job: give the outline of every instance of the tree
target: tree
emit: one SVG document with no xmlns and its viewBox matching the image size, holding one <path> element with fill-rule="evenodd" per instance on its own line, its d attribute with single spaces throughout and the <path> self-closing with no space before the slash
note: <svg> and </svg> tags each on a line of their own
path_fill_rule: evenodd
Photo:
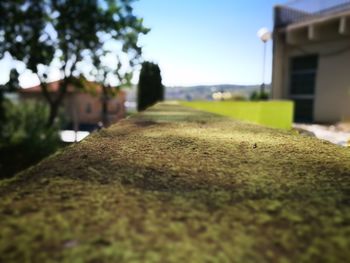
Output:
<svg viewBox="0 0 350 263">
<path fill-rule="evenodd" d="M 105 52 L 105 56 L 96 57 L 93 62 L 94 67 L 91 74 L 94 75 L 95 80 L 102 92 L 101 98 L 102 108 L 101 114 L 103 126 L 107 128 L 110 124 L 108 116 L 108 103 L 111 98 L 117 95 L 121 88 L 126 86 L 127 87 L 131 87 L 132 72 L 135 66 L 139 61 L 141 53 L 141 49 L 137 49 L 131 48 L 135 51 L 133 57 L 129 57 L 128 62 L 128 69 L 122 69 L 123 65 L 122 65 L 120 56 L 117 55 L 112 52 Z M 109 55 L 114 57 L 118 62 L 116 67 L 112 67 L 107 63 L 103 61 Z M 111 84 L 111 82 L 118 83 L 118 85 Z M 91 85 L 91 83 L 86 83 L 87 86 Z"/>
<path fill-rule="evenodd" d="M 87 78 L 97 76 L 110 76 L 111 72 L 106 73 L 104 67 L 99 67 L 98 58 L 112 51 L 108 49 L 105 44 L 114 42 L 122 48 L 113 51 L 122 53 L 132 60 L 139 56 L 141 49 L 138 45 L 138 34 L 146 34 L 149 30 L 143 26 L 143 21 L 134 15 L 132 7 L 133 0 L 5 0 L 1 0 L 0 5 L 0 59 L 7 52 L 16 60 L 21 62 L 38 77 L 43 93 L 50 107 L 50 112 L 48 120 L 48 126 L 52 125 L 58 113 L 59 108 L 66 93 L 69 85 L 82 86 L 78 76 L 83 76 Z M 51 94 L 48 84 L 50 72 L 54 69 L 58 70 L 61 78 L 58 94 Z M 90 72 L 86 72 L 87 65 L 93 68 Z"/>
<path fill-rule="evenodd" d="M 253 91 L 250 96 L 250 100 L 253 101 L 268 100 L 269 96 L 269 94 L 267 92 L 263 91 Z"/>
<path fill-rule="evenodd" d="M 53 125 L 51 128 L 46 126 L 45 121 L 50 113 L 47 105 L 38 102 L 28 101 L 20 103 L 14 103 L 9 100 L 6 100 L 3 105 L 6 110 L 5 111 L 4 121 L 0 124 L 0 179 L 10 176 L 23 169 L 38 162 L 41 159 L 56 151 L 60 145 L 59 129 L 59 125 Z"/>
<path fill-rule="evenodd" d="M 137 97 L 137 102 L 138 111 L 144 110 L 148 107 L 159 101 L 164 100 L 164 87 L 162 84 L 161 72 L 158 65 L 150 62 L 143 62 L 139 78 Z"/>
<path fill-rule="evenodd" d="M 4 85 L 0 85 L 0 121 L 3 122 L 5 121 L 5 107 L 4 102 L 5 104 L 5 99 L 4 94 L 7 92 L 13 92 L 17 91 L 20 87 L 19 82 L 19 78 L 18 80 L 19 75 L 16 69 L 11 69 L 9 76 L 9 81 Z M 1 133 L 1 129 L 3 125 L 1 125 L 0 130 Z"/>
</svg>

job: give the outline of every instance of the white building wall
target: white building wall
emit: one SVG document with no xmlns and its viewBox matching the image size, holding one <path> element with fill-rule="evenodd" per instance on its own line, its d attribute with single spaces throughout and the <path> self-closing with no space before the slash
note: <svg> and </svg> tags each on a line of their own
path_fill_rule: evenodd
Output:
<svg viewBox="0 0 350 263">
<path fill-rule="evenodd" d="M 339 40 L 334 40 L 314 42 L 310 41 L 297 44 L 287 44 L 284 37 L 280 37 L 286 33 L 281 33 L 281 36 L 275 38 L 274 62 L 273 69 L 274 73 L 272 87 L 273 85 L 272 99 L 289 99 L 290 71 L 290 58 L 297 56 L 301 56 L 315 54 L 319 56 L 316 80 L 314 108 L 314 121 L 322 123 L 331 123 L 346 120 L 350 120 L 350 37 L 344 37 Z"/>
</svg>

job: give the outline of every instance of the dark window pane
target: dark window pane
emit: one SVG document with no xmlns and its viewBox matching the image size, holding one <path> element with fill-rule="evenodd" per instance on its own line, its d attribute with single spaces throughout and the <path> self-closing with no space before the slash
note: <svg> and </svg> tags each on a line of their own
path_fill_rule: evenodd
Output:
<svg viewBox="0 0 350 263">
<path fill-rule="evenodd" d="M 295 99 L 294 102 L 294 117 L 295 121 L 300 122 L 312 122 L 313 120 L 313 108 L 314 104 L 312 99 Z"/>
<path fill-rule="evenodd" d="M 295 57 L 291 59 L 291 65 L 290 88 L 290 93 L 291 97 L 299 95 L 314 95 L 315 91 L 316 81 L 316 74 L 317 70 L 318 58 L 316 55 L 309 55 L 311 56 Z M 313 113 L 314 101 L 312 98 L 304 99 L 294 99 L 294 117 L 295 121 L 302 122 L 313 122 Z"/>
<path fill-rule="evenodd" d="M 90 103 L 87 103 L 86 106 L 85 110 L 87 114 L 90 114 L 92 112 L 92 108 Z"/>
<path fill-rule="evenodd" d="M 310 95 L 314 94 L 316 73 L 314 72 L 310 72 L 306 73 L 292 73 L 291 80 L 291 94 L 294 95 L 299 94 L 304 95 L 308 94 Z"/>
<path fill-rule="evenodd" d="M 316 55 L 309 55 L 311 56 L 296 57 L 292 59 L 292 70 L 293 72 L 301 70 L 306 70 L 313 69 L 313 70 L 317 68 L 318 60 Z"/>
</svg>

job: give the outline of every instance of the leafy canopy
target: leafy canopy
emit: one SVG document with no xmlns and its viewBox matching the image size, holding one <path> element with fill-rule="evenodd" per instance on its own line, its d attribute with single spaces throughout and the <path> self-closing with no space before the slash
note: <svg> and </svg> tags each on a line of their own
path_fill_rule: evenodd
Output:
<svg viewBox="0 0 350 263">
<path fill-rule="evenodd" d="M 96 78 L 106 77 L 107 74 L 113 74 L 120 79 L 127 75 L 127 68 L 133 66 L 141 54 L 141 48 L 138 44 L 138 34 L 146 34 L 149 30 L 143 26 L 143 21 L 134 15 L 132 6 L 133 0 L 11 0 L 1 0 L 0 6 L 0 60 L 8 52 L 14 59 L 24 63 L 25 67 L 37 75 L 41 83 L 48 82 L 49 75 L 52 69 L 58 70 L 62 79 L 80 75 L 84 75 Z M 106 57 L 109 53 L 119 54 L 120 59 L 112 71 L 110 66 L 103 65 L 102 57 Z M 122 68 L 122 59 L 127 65 Z M 120 48 L 107 48 L 114 45 Z"/>
</svg>

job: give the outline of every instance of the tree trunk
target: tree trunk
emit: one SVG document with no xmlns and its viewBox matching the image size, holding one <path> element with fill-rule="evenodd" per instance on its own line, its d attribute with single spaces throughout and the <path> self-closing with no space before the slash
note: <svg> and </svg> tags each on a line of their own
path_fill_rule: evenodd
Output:
<svg viewBox="0 0 350 263">
<path fill-rule="evenodd" d="M 49 117 L 47 122 L 47 126 L 49 127 L 53 127 L 51 126 L 53 125 L 58 114 L 59 106 L 60 104 L 56 102 L 55 103 L 51 103 L 49 104 L 50 108 Z"/>
<path fill-rule="evenodd" d="M 59 111 L 59 108 L 62 102 L 67 91 L 68 83 L 69 83 L 67 78 L 65 78 L 61 81 L 57 96 L 56 98 L 52 98 L 48 93 L 47 96 L 47 100 L 49 103 L 50 108 L 50 112 L 47 124 L 48 127 L 51 127 L 54 123 Z"/>
<path fill-rule="evenodd" d="M 102 122 L 104 127 L 108 127 L 109 126 L 108 111 L 108 99 L 109 101 L 108 92 L 108 88 L 105 86 L 103 86 L 102 89 Z"/>
</svg>

